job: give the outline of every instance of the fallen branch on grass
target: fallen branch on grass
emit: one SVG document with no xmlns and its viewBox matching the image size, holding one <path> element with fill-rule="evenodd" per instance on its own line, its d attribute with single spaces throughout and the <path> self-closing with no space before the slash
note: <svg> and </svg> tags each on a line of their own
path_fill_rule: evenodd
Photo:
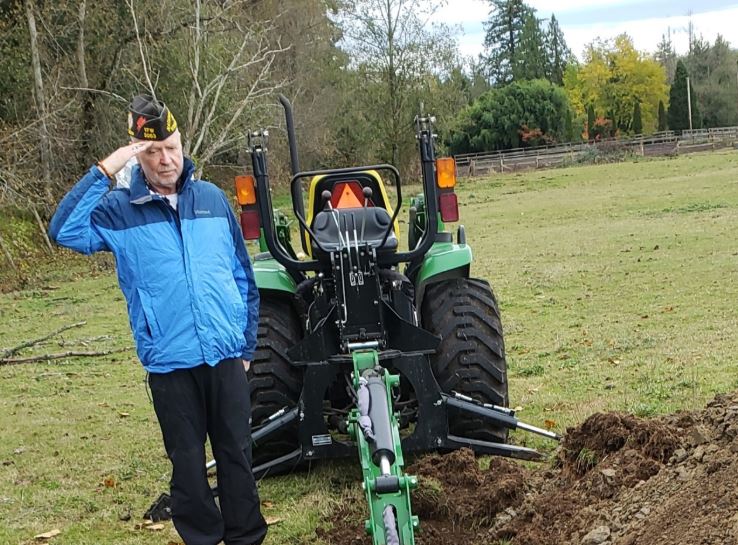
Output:
<svg viewBox="0 0 738 545">
<path fill-rule="evenodd" d="M 21 350 L 35 345 L 47 340 L 69 329 L 80 327 L 87 324 L 86 320 L 72 324 L 64 326 L 41 338 L 25 341 L 19 345 L 5 350 L 0 357 L 0 361 L 6 360 L 11 356 L 17 353 Z"/>
<path fill-rule="evenodd" d="M 121 353 L 129 350 L 133 347 L 126 347 L 124 348 L 116 349 L 112 350 L 87 352 L 81 351 L 70 351 L 62 353 L 40 355 L 22 358 L 0 358 L 0 365 L 9 365 L 42 361 L 46 361 L 71 357 L 87 357 L 104 356 L 116 353 Z"/>
</svg>

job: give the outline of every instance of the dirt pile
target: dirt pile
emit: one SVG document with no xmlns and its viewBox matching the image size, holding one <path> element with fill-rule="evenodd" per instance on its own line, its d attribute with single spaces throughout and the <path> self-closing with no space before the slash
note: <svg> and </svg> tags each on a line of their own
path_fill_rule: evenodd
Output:
<svg viewBox="0 0 738 545">
<path fill-rule="evenodd" d="M 471 451 L 459 451 L 444 456 L 433 454 L 420 459 L 406 471 L 419 476 L 420 485 L 413 495 L 413 509 L 422 522 L 415 541 L 420 545 L 466 544 L 473 545 L 645 545 L 738 545 L 738 393 L 716 397 L 704 410 L 647 420 L 620 413 L 595 414 L 578 427 L 569 429 L 556 454 L 554 464 L 532 471 L 508 460 L 493 458 L 488 470 L 481 470 Z M 364 507 L 359 500 L 353 506 L 345 505 L 331 517 L 332 530 L 320 533 L 327 543 L 345 545 L 371 544 L 371 540 L 363 533 Z"/>
<path fill-rule="evenodd" d="M 408 468 L 408 473 L 418 476 L 420 486 L 413 492 L 412 503 L 413 512 L 422 520 L 423 532 L 418 534 L 418 543 L 445 543 L 444 537 L 457 539 L 462 536 L 473 539 L 479 529 L 491 525 L 497 514 L 522 501 L 524 495 L 526 474 L 522 467 L 505 459 L 492 458 L 488 470 L 481 470 L 473 452 L 467 448 L 444 456 L 436 454 L 426 456 Z"/>
</svg>

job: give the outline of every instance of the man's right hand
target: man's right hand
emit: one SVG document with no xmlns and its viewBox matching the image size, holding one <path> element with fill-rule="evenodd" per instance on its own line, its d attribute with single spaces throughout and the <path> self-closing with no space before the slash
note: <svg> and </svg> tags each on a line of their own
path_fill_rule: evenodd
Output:
<svg viewBox="0 0 738 545">
<path fill-rule="evenodd" d="M 102 166 L 111 177 L 121 170 L 130 159 L 149 148 L 153 143 L 149 141 L 144 142 L 136 142 L 119 148 L 100 162 Z"/>
</svg>

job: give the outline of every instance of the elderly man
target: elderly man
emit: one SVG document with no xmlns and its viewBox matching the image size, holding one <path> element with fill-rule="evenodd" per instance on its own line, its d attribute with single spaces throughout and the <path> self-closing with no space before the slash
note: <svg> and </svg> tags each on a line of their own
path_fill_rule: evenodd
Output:
<svg viewBox="0 0 738 545">
<path fill-rule="evenodd" d="M 119 284 L 127 302 L 130 323 L 139 358 L 146 370 L 167 453 L 172 463 L 171 493 L 173 522 L 186 545 L 250 545 L 262 543 L 267 530 L 251 468 L 250 449 L 250 401 L 246 371 L 255 351 L 259 298 L 241 232 L 225 194 L 213 184 L 193 178 L 194 164 L 184 157 L 176 121 L 166 106 L 149 95 L 136 96 L 129 106 L 128 131 L 132 143 L 117 150 L 91 168 L 61 201 L 50 223 L 50 236 L 59 244 L 85 254 L 103 250 L 111 251 L 115 257 Z M 209 436 L 217 465 L 219 508 L 212 497 L 205 469 L 205 435 Z M 130 188 L 109 191 L 109 183 L 133 156 L 140 164 L 132 170 Z"/>
</svg>

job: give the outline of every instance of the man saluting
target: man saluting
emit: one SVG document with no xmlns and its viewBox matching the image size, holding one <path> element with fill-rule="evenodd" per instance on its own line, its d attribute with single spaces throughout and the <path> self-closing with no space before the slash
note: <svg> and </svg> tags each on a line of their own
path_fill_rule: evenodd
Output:
<svg viewBox="0 0 738 545">
<path fill-rule="evenodd" d="M 119 284 L 125 298 L 139 359 L 145 367 L 166 451 L 173 465 L 171 488 L 173 522 L 186 545 L 255 545 L 263 542 L 268 528 L 260 512 L 259 497 L 251 469 L 250 402 L 246 371 L 256 346 L 259 297 L 241 231 L 224 193 L 211 183 L 195 179 L 193 162 L 184 157 L 176 120 L 165 104 L 148 95 L 135 96 L 129 107 L 128 130 L 131 141 L 91 167 L 60 203 L 50 223 L 50 236 L 61 245 L 85 254 L 105 250 L 114 253 Z M 205 465 L 205 436 L 209 437 L 216 462 L 220 508 L 215 503 L 208 483 Z M 132 169 L 130 188 L 108 189 L 115 175 L 134 156 L 139 164 Z"/>
</svg>

